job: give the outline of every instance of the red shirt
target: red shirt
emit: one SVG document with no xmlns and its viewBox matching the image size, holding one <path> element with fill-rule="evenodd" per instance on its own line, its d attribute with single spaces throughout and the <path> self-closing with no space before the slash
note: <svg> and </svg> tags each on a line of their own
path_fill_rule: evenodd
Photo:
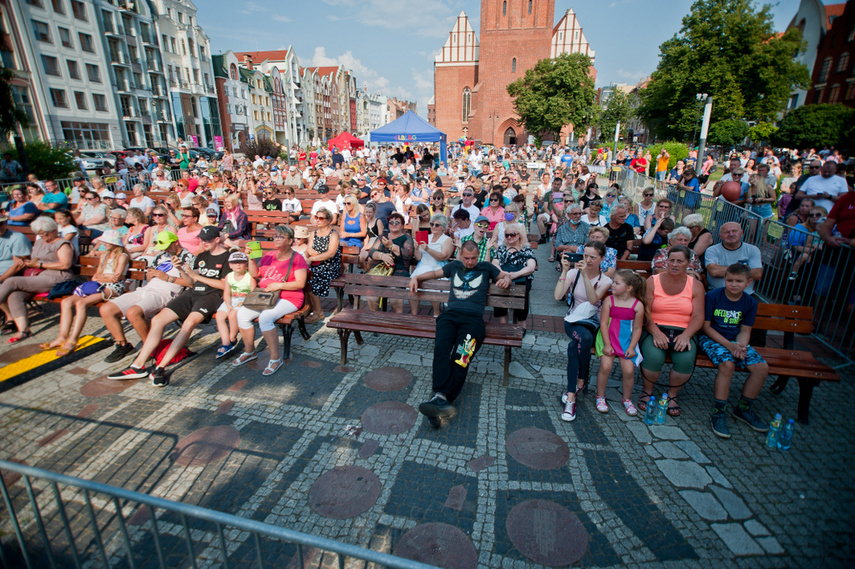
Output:
<svg viewBox="0 0 855 569">
<path fill-rule="evenodd" d="M 647 159 L 643 158 L 637 158 L 632 160 L 630 167 L 638 173 L 641 174 L 645 174 L 647 170 L 648 164 Z"/>
<path fill-rule="evenodd" d="M 836 220 L 836 226 L 838 231 L 845 237 L 851 239 L 855 236 L 855 192 L 850 191 L 841 196 L 835 203 L 828 217 Z"/>
</svg>

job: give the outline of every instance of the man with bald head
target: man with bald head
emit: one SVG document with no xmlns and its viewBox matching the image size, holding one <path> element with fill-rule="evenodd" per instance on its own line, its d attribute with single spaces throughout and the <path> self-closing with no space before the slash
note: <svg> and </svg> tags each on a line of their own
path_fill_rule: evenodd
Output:
<svg viewBox="0 0 855 569">
<path fill-rule="evenodd" d="M 707 278 L 707 285 L 710 290 L 725 287 L 724 279 L 727 267 L 735 263 L 743 264 L 749 267 L 752 281 L 745 290 L 745 294 L 754 294 L 754 284 L 759 282 L 762 277 L 762 262 L 760 250 L 756 246 L 742 242 L 743 231 L 740 225 L 734 222 L 729 222 L 722 225 L 719 230 L 720 243 L 707 248 L 705 255 Z"/>
</svg>

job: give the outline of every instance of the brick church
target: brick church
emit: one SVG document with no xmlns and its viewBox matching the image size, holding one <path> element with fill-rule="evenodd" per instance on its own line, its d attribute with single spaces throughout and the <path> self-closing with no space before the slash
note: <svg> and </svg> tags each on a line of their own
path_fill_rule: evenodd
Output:
<svg viewBox="0 0 855 569">
<path fill-rule="evenodd" d="M 499 146 L 528 143 L 528 134 L 517 121 L 511 98 L 505 87 L 522 76 L 541 59 L 552 58 L 564 53 L 583 53 L 594 59 L 594 51 L 590 48 L 574 11 L 569 8 L 558 23 L 554 25 L 555 0 L 481 0 L 480 41 L 464 12 L 460 14 L 435 62 L 433 106 L 428 110 L 431 123 L 447 134 L 449 141 L 464 137 Z"/>
</svg>

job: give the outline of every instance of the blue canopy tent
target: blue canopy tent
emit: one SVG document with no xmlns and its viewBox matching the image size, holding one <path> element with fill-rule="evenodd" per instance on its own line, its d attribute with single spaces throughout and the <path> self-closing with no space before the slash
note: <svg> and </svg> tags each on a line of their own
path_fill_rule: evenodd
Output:
<svg viewBox="0 0 855 569">
<path fill-rule="evenodd" d="M 447 167 L 447 140 L 446 135 L 431 125 L 412 111 L 407 111 L 406 113 L 394 121 L 375 130 L 370 133 L 371 142 L 414 143 L 440 141 L 440 159 Z"/>
</svg>

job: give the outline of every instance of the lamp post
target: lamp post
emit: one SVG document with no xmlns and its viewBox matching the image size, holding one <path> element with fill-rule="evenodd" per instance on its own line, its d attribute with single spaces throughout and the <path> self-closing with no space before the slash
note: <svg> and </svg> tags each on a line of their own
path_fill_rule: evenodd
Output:
<svg viewBox="0 0 855 569">
<path fill-rule="evenodd" d="M 700 174 L 704 160 L 704 155 L 709 124 L 711 115 L 711 111 L 713 100 L 713 96 L 707 96 L 704 107 L 703 120 L 700 136 L 699 150 L 697 158 L 696 167 L 697 172 Z"/>
<path fill-rule="evenodd" d="M 696 103 L 697 111 L 696 120 L 693 133 L 692 142 L 690 148 L 694 147 L 697 130 L 698 123 L 700 119 L 701 110 L 703 107 L 703 103 L 708 96 L 706 93 L 698 93 L 695 97 L 697 102 Z"/>
</svg>

